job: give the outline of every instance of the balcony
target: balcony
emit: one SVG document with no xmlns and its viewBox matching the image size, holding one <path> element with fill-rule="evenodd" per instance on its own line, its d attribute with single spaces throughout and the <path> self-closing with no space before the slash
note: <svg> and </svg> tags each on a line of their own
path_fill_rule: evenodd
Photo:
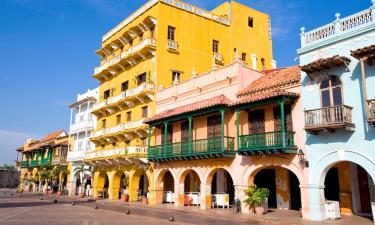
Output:
<svg viewBox="0 0 375 225">
<path fill-rule="evenodd" d="M 123 131 L 126 132 L 126 130 L 129 130 L 145 126 L 144 121 L 145 120 L 144 118 L 136 121 L 132 121 L 117 125 L 117 126 L 109 128 L 105 128 L 94 132 L 93 138 L 97 138 L 103 136 L 110 136 L 114 134 L 119 133 Z"/>
<path fill-rule="evenodd" d="M 43 166 L 49 165 L 48 164 L 52 161 L 48 158 L 42 158 L 40 161 L 40 165 Z"/>
<path fill-rule="evenodd" d="M 234 155 L 234 137 L 225 137 L 223 138 L 210 138 L 206 139 L 194 140 L 191 143 L 187 142 L 174 143 L 170 144 L 154 146 L 150 147 L 148 151 L 148 160 L 153 162 L 158 161 L 169 161 L 184 160 L 193 159 L 216 158 Z"/>
<path fill-rule="evenodd" d="M 244 155 L 267 154 L 293 153 L 296 153 L 296 147 L 294 141 L 294 132 L 285 132 L 285 143 L 283 137 L 283 131 L 274 131 L 272 132 L 258 133 L 247 135 L 243 135 L 239 136 L 239 146 L 238 153 Z"/>
<path fill-rule="evenodd" d="M 370 100 L 366 101 L 368 102 L 368 112 L 367 116 L 368 116 L 367 120 L 368 122 L 371 126 L 375 126 L 375 99 Z"/>
<path fill-rule="evenodd" d="M 337 105 L 339 106 L 327 107 L 318 109 L 308 110 L 305 111 L 305 131 L 311 133 L 316 134 L 317 132 L 326 130 L 329 131 L 334 131 L 337 129 L 341 129 L 345 130 L 354 131 L 355 126 L 352 121 L 352 107 L 344 105 Z"/>
<path fill-rule="evenodd" d="M 172 40 L 168 40 L 167 45 L 168 50 L 174 51 L 178 51 L 178 43 L 176 41 Z"/>
<path fill-rule="evenodd" d="M 37 167 L 39 164 L 39 160 L 32 160 L 31 163 L 31 167 Z"/>
<path fill-rule="evenodd" d="M 28 168 L 29 166 L 29 161 L 22 161 L 21 164 L 21 168 Z"/>
<path fill-rule="evenodd" d="M 67 157 L 63 156 L 61 157 L 55 157 L 52 159 L 52 163 L 50 164 L 54 165 L 67 164 Z"/>
<path fill-rule="evenodd" d="M 322 43 L 326 43 L 331 40 L 336 41 L 340 36 L 344 34 L 346 35 L 351 32 L 355 34 L 360 30 L 364 30 L 369 27 L 375 24 L 375 20 L 373 19 L 374 15 L 373 9 L 368 9 L 353 15 L 341 19 L 339 14 L 336 14 L 336 19 L 334 22 L 313 30 L 305 33 L 305 29 L 301 28 L 302 33 L 301 34 L 301 44 L 302 48 L 310 46 L 315 44 Z"/>
<path fill-rule="evenodd" d="M 117 164 L 125 165 L 141 161 L 146 161 L 147 149 L 146 147 L 140 146 L 129 146 L 127 147 L 114 149 L 104 150 L 93 151 L 91 152 L 86 152 L 85 155 L 84 159 L 85 161 L 95 165 L 103 165 L 110 164 L 108 165 Z"/>
<path fill-rule="evenodd" d="M 215 52 L 214 55 L 215 62 L 222 63 L 224 62 L 223 55 Z"/>
<path fill-rule="evenodd" d="M 127 107 L 132 107 L 137 102 L 144 102 L 148 99 L 153 100 L 154 98 L 155 85 L 152 83 L 143 83 L 138 86 L 125 92 L 121 92 L 119 95 L 111 97 L 99 103 L 94 104 L 92 112 L 95 115 L 104 115 L 111 114 Z"/>
<path fill-rule="evenodd" d="M 93 77 L 99 79 L 103 79 L 107 80 L 111 78 L 109 77 L 115 76 L 125 69 L 126 66 L 136 66 L 138 59 L 146 59 L 146 56 L 150 54 L 153 55 L 156 47 L 156 40 L 153 38 L 146 38 L 136 45 L 132 47 L 127 50 L 124 50 L 121 54 L 116 56 L 112 59 L 104 63 L 100 66 L 95 68 Z"/>
<path fill-rule="evenodd" d="M 91 130 L 94 129 L 94 121 L 92 120 L 83 120 L 85 121 L 76 122 L 78 123 L 71 124 L 70 128 L 70 132 L 72 133 L 76 133 L 87 130 Z"/>
</svg>

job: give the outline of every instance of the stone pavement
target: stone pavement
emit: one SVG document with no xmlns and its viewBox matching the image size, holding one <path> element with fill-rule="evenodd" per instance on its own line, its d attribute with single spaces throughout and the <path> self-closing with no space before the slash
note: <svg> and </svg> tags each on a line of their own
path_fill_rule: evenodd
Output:
<svg viewBox="0 0 375 225">
<path fill-rule="evenodd" d="M 214 209 L 202 210 L 198 207 L 175 207 L 171 204 L 155 205 L 146 205 L 139 203 L 125 203 L 120 201 L 81 199 L 75 197 L 59 196 L 49 196 L 38 193 L 23 193 L 20 198 L 18 194 L 8 195 L 0 195 L 0 225 L 4 224 L 31 225 L 36 224 L 40 225 L 49 224 L 93 224 L 98 225 L 105 224 L 169 224 L 168 218 L 172 215 L 175 219 L 174 224 L 212 224 L 219 225 L 242 224 L 260 224 L 295 225 L 320 225 L 324 224 L 335 225 L 368 225 L 373 224 L 369 219 L 355 216 L 348 217 L 344 217 L 340 220 L 330 220 L 322 222 L 315 222 L 302 220 L 298 211 L 275 210 L 263 216 L 236 214 L 230 209 Z M 130 210 L 130 215 L 125 214 L 126 210 Z M 70 204 L 75 201 L 75 206 Z M 57 199 L 57 203 L 52 202 Z M 98 209 L 93 208 L 97 205 Z M 39 200 L 42 196 L 43 200 Z"/>
</svg>

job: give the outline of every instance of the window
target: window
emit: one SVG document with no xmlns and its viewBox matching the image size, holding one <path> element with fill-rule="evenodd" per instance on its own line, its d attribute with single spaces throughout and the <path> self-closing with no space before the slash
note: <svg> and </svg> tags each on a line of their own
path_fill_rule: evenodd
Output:
<svg viewBox="0 0 375 225">
<path fill-rule="evenodd" d="M 169 124 L 168 126 L 167 124 L 167 132 L 166 141 L 167 143 L 165 144 L 171 144 L 173 139 L 173 125 Z M 164 126 L 161 126 L 161 135 L 162 141 L 161 139 L 162 146 L 164 143 L 164 138 L 165 130 Z"/>
<path fill-rule="evenodd" d="M 265 60 L 264 58 L 261 58 L 262 69 L 265 70 L 266 70 L 266 66 L 265 63 L 266 65 Z"/>
<path fill-rule="evenodd" d="M 155 27 L 152 27 L 150 30 L 151 33 L 151 37 L 154 38 L 155 38 Z"/>
<path fill-rule="evenodd" d="M 128 111 L 127 114 L 127 121 L 131 121 L 131 111 Z"/>
<path fill-rule="evenodd" d="M 292 105 L 285 105 L 284 110 L 285 118 L 285 127 L 286 131 L 293 131 L 292 113 L 291 106 Z M 281 119 L 281 111 L 280 106 L 277 106 L 273 108 L 274 124 L 274 130 L 276 131 L 280 131 L 282 130 Z"/>
<path fill-rule="evenodd" d="M 124 92 L 128 90 L 128 86 L 129 82 L 127 81 L 126 81 L 122 83 L 121 86 L 121 91 Z"/>
<path fill-rule="evenodd" d="M 121 122 L 121 114 L 117 114 L 119 115 L 116 115 L 116 124 L 120 124 Z"/>
<path fill-rule="evenodd" d="M 142 106 L 142 117 L 144 117 L 144 118 L 148 116 L 148 106 L 144 106 L 143 108 Z"/>
<path fill-rule="evenodd" d="M 246 53 L 242 53 L 241 58 L 241 60 L 245 62 L 246 60 Z"/>
<path fill-rule="evenodd" d="M 259 109 L 261 110 L 256 110 L 249 112 L 249 128 L 250 134 L 259 133 L 264 133 L 265 131 L 265 113 L 263 109 Z"/>
<path fill-rule="evenodd" d="M 171 26 L 168 26 L 168 40 L 170 40 L 174 41 L 175 39 L 175 32 L 176 28 Z"/>
<path fill-rule="evenodd" d="M 252 28 L 254 27 L 254 19 L 252 17 L 248 17 L 248 26 Z"/>
<path fill-rule="evenodd" d="M 103 119 L 102 122 L 102 128 L 106 128 L 106 119 Z"/>
<path fill-rule="evenodd" d="M 172 84 L 176 79 L 179 83 L 180 80 L 180 77 L 181 73 L 177 71 L 172 71 Z"/>
<path fill-rule="evenodd" d="M 110 96 L 110 90 L 109 89 L 105 91 L 104 92 L 103 98 L 105 99 L 105 100 L 109 98 Z"/>
<path fill-rule="evenodd" d="M 218 53 L 219 51 L 219 41 L 215 40 L 213 40 L 212 43 L 212 50 L 214 53 Z"/>
<path fill-rule="evenodd" d="M 141 85 L 141 84 L 146 82 L 146 73 L 143 73 L 137 76 L 137 85 Z"/>
<path fill-rule="evenodd" d="M 330 107 L 343 104 L 342 89 L 342 84 L 340 80 L 337 76 L 330 76 L 322 80 L 322 81 L 320 85 L 321 97 L 321 101 L 322 107 Z"/>
</svg>

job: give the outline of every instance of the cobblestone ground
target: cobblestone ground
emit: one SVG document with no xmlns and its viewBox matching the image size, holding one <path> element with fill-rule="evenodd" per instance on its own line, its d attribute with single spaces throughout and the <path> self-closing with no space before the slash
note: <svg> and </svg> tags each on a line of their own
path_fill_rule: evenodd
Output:
<svg viewBox="0 0 375 225">
<path fill-rule="evenodd" d="M 115 212 L 107 210 L 95 209 L 90 207 L 86 207 L 78 205 L 73 206 L 67 203 L 58 203 L 56 204 L 51 201 L 34 199 L 20 199 L 13 198 L 9 199 L 0 199 L 0 224 L 3 225 L 100 225 L 145 224 L 157 225 L 169 223 L 166 218 L 164 220 L 147 217 L 132 215 L 127 215 L 123 213 Z M 175 224 L 184 224 L 176 222 Z"/>
</svg>

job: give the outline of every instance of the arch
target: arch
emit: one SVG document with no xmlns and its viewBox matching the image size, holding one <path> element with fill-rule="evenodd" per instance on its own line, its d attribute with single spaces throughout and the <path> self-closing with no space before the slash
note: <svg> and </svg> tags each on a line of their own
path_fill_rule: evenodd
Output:
<svg viewBox="0 0 375 225">
<path fill-rule="evenodd" d="M 200 180 L 200 181 L 204 181 L 204 179 L 203 174 L 196 170 L 196 168 L 188 168 L 184 170 L 181 170 L 177 178 L 178 184 L 183 184 L 188 173 L 192 171 L 196 173 L 198 176 Z"/>
<path fill-rule="evenodd" d="M 354 163 L 364 168 L 371 177 L 374 182 L 375 174 L 375 162 L 369 157 L 364 154 L 360 153 L 356 151 L 348 150 L 334 150 L 321 157 L 310 169 L 310 183 L 318 186 L 323 187 L 326 174 L 331 167 L 337 163 L 346 161 Z"/>
<path fill-rule="evenodd" d="M 98 197 L 102 196 L 105 197 L 108 195 L 109 177 L 106 171 L 96 171 L 94 174 L 94 197 Z M 100 192 L 102 193 L 99 193 Z"/>
<path fill-rule="evenodd" d="M 236 177 L 233 172 L 229 167 L 223 166 L 218 166 L 220 167 L 213 168 L 209 168 L 206 173 L 206 175 L 204 179 L 206 183 L 207 184 L 211 184 L 213 177 L 218 170 L 222 169 L 226 171 L 231 177 L 235 185 L 235 183 Z"/>
<path fill-rule="evenodd" d="M 137 201 L 139 196 L 139 191 L 140 183 L 142 175 L 147 179 L 147 183 L 148 187 L 146 187 L 144 191 L 148 192 L 150 191 L 151 179 L 150 173 L 148 170 L 140 169 L 135 169 L 137 170 L 132 170 L 129 177 L 129 195 L 130 201 Z M 142 193 L 140 194 L 146 195 L 146 193 Z"/>
<path fill-rule="evenodd" d="M 206 202 L 211 203 L 211 199 L 215 199 L 218 198 L 218 194 L 222 194 L 224 193 L 228 195 L 228 207 L 234 201 L 235 197 L 235 191 L 234 184 L 235 186 L 232 170 L 226 167 L 218 167 L 216 168 L 212 168 L 207 171 L 206 182 Z M 217 173 L 220 171 L 226 171 L 223 173 L 221 173 L 221 176 Z M 218 182 L 218 178 L 219 180 L 220 178 L 221 177 L 223 182 Z M 225 178 L 225 173 L 227 174 L 226 179 L 222 178 Z"/>
<path fill-rule="evenodd" d="M 156 190 L 163 190 L 163 183 L 164 177 L 167 172 L 171 173 L 171 174 L 173 178 L 174 183 L 176 183 L 176 177 L 174 173 L 169 169 L 166 168 L 161 170 L 157 173 L 156 178 L 156 187 L 155 185 Z"/>
<path fill-rule="evenodd" d="M 275 157 L 266 157 L 254 160 L 245 170 L 242 182 L 245 185 L 249 185 L 253 184 L 253 179 L 254 181 L 255 176 L 260 170 L 272 167 L 280 167 L 289 170 L 294 173 L 297 177 L 299 181 L 300 185 L 305 184 L 307 184 L 307 180 L 305 174 L 304 174 L 302 169 L 299 165 L 287 158 L 278 157 L 274 156 Z"/>
</svg>

